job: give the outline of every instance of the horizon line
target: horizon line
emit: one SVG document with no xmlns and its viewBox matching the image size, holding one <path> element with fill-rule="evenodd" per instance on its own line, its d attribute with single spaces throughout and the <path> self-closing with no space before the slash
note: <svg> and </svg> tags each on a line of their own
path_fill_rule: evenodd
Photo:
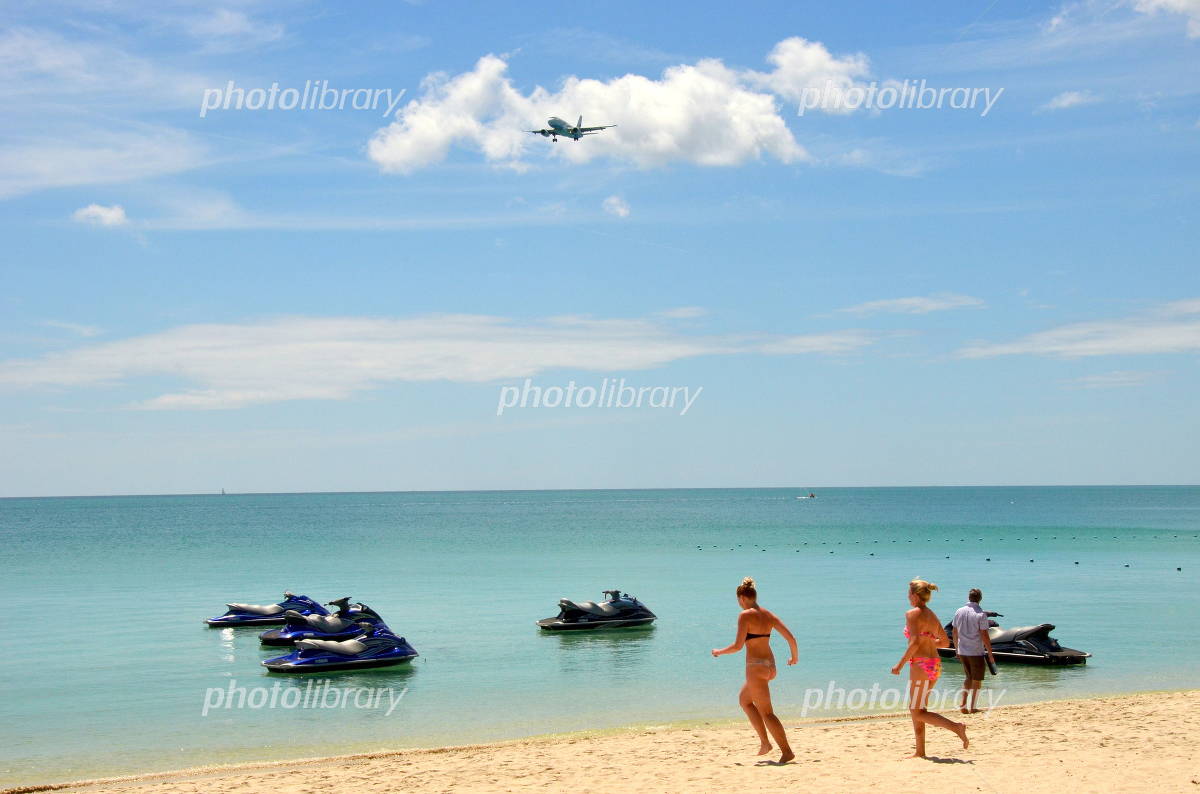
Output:
<svg viewBox="0 0 1200 794">
<path fill-rule="evenodd" d="M 416 489 L 320 491 L 212 491 L 161 493 L 115 493 L 81 494 L 17 495 L 0 496 L 0 500 L 18 499 L 126 498 L 137 497 L 272 496 L 296 495 L 443 494 L 496 493 L 655 491 L 783 490 L 815 492 L 819 490 L 858 490 L 958 488 L 1200 488 L 1200 483 L 1149 483 L 1129 484 L 1107 483 L 1055 483 L 1049 484 L 868 485 L 837 485 L 804 487 L 796 486 L 673 486 L 666 487 L 524 488 L 444 489 Z"/>
</svg>

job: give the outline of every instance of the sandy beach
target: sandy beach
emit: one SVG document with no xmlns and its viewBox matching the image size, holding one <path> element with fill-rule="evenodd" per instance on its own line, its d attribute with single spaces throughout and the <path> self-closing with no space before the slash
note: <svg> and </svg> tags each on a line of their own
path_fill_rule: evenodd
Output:
<svg viewBox="0 0 1200 794">
<path fill-rule="evenodd" d="M 6 792 L 42 790 L 179 794 L 187 792 L 235 791 L 250 794 L 274 792 L 504 792 L 531 791 L 565 792 L 816 791 L 909 791 L 926 786 L 947 790 L 988 792 L 1019 789 L 1024 792 L 1099 791 L 1147 792 L 1200 791 L 1200 752 L 1193 740 L 1200 726 L 1200 689 L 999 707 L 988 714 L 967 716 L 971 746 L 965 751 L 951 733 L 930 729 L 927 760 L 908 760 L 912 736 L 906 715 L 835 721 L 785 721 L 797 759 L 792 765 L 774 766 L 753 755 L 757 745 L 749 727 L 743 723 L 634 729 L 594 736 L 577 734 L 492 744 L 191 770 L 132 778 L 13 789 Z"/>
</svg>

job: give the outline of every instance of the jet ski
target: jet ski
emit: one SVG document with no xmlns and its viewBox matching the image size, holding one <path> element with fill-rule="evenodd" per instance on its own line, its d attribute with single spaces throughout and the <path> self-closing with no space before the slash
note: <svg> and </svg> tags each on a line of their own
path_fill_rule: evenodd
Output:
<svg viewBox="0 0 1200 794">
<path fill-rule="evenodd" d="M 541 629 L 551 631 L 573 631 L 622 628 L 648 625 L 656 619 L 656 615 L 634 597 L 617 590 L 605 590 L 605 600 L 599 603 L 590 601 L 574 602 L 565 598 L 559 600 L 559 615 L 540 620 L 536 623 Z"/>
<path fill-rule="evenodd" d="M 994 620 L 990 620 L 988 632 L 994 657 L 997 662 L 1005 662 L 1040 665 L 1065 665 L 1084 664 L 1092 654 L 1063 646 L 1049 634 L 1056 628 L 1054 624 L 1045 623 L 1037 625 L 1003 629 Z M 944 658 L 954 658 L 956 654 L 955 647 L 938 648 L 939 655 Z M 987 612 L 988 617 L 1003 617 L 997 613 Z M 951 624 L 946 624 L 947 635 L 951 634 Z"/>
<path fill-rule="evenodd" d="M 402 637 L 398 637 L 385 626 L 364 622 L 358 623 L 359 631 L 354 638 L 340 641 L 313 639 L 300 639 L 295 642 L 295 649 L 289 654 L 264 660 L 261 664 L 270 672 L 285 673 L 304 673 L 369 668 L 397 665 L 410 661 L 420 654 Z"/>
<path fill-rule="evenodd" d="M 328 602 L 325 606 L 334 606 L 338 611 L 332 615 L 310 614 L 306 615 L 294 610 L 284 611 L 285 626 L 269 630 L 258 635 L 262 644 L 288 646 L 301 639 L 316 639 L 340 641 L 354 638 L 363 633 L 359 623 L 368 623 L 374 626 L 387 628 L 380 615 L 368 606 L 361 603 L 351 604 L 348 597 Z"/>
<path fill-rule="evenodd" d="M 308 597 L 285 591 L 283 601 L 270 605 L 258 605 L 235 603 L 227 604 L 228 610 L 225 614 L 205 620 L 208 625 L 215 627 L 260 625 L 279 625 L 285 623 L 284 613 L 289 610 L 293 610 L 303 615 L 315 614 L 328 616 L 328 612 L 322 605 Z"/>
</svg>

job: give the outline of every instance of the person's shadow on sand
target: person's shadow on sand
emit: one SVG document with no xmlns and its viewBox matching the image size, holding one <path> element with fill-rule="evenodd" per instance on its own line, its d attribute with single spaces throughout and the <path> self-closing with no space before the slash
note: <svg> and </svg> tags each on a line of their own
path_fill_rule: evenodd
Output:
<svg viewBox="0 0 1200 794">
<path fill-rule="evenodd" d="M 945 758 L 934 756 L 927 756 L 924 760 L 939 764 L 974 764 L 974 760 L 967 760 L 956 758 Z"/>
</svg>

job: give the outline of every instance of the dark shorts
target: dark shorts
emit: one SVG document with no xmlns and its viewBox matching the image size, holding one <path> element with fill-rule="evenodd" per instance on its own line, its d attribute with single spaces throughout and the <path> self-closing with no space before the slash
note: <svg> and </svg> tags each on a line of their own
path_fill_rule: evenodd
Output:
<svg viewBox="0 0 1200 794">
<path fill-rule="evenodd" d="M 967 680 L 982 681 L 984 678 L 985 662 L 986 656 L 958 656 L 962 663 Z"/>
</svg>

